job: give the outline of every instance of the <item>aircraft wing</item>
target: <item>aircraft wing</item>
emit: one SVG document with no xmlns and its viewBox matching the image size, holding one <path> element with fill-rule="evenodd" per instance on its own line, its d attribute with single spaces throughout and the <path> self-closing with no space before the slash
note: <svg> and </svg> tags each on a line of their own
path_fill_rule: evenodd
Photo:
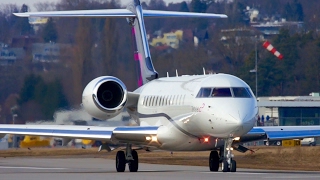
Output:
<svg viewBox="0 0 320 180">
<path fill-rule="evenodd" d="M 311 137 L 315 137 L 320 136 L 320 126 L 258 126 L 260 127 L 255 127 L 245 135 L 239 139 L 241 142 L 245 142 L 259 140 L 267 139 L 270 140 L 276 140 L 297 139 L 301 139 Z"/>
<path fill-rule="evenodd" d="M 61 11 L 57 11 L 37 12 L 15 13 L 13 14 L 20 17 L 125 17 L 123 18 L 130 17 L 136 17 L 136 15 L 130 11 L 126 9 L 103 9 L 99 10 L 79 10 Z M 213 18 L 227 18 L 227 16 L 223 14 L 203 13 L 182 12 L 172 11 L 167 11 L 147 10 L 143 10 L 143 16 L 146 17 L 192 17 Z"/>
<path fill-rule="evenodd" d="M 54 137 L 58 137 L 74 139 L 75 138 L 96 140 L 100 140 L 109 143 L 116 144 L 122 142 L 128 143 L 127 142 L 138 144 L 149 144 L 150 142 L 146 140 L 147 137 L 151 137 L 157 135 L 158 126 L 134 126 L 112 127 L 84 126 L 66 125 L 14 125 L 0 124 L 0 138 L 2 134 L 3 136 L 7 134 L 30 135 L 45 136 Z"/>
</svg>

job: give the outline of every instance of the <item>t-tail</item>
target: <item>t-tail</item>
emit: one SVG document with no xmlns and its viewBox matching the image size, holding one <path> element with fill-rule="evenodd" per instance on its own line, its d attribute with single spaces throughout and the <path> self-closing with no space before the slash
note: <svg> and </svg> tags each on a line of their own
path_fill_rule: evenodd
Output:
<svg viewBox="0 0 320 180">
<path fill-rule="evenodd" d="M 151 80 L 156 79 L 158 78 L 158 74 L 155 70 L 152 62 L 149 48 L 148 41 L 145 28 L 143 16 L 143 11 L 139 0 L 135 0 L 135 1 L 130 3 L 126 8 L 137 16 L 133 17 L 127 18 L 128 22 L 131 27 L 132 31 L 132 38 L 134 42 L 133 44 L 134 52 L 134 59 L 137 65 L 136 64 L 138 76 L 138 85 L 139 87 Z"/>
<path fill-rule="evenodd" d="M 127 18 L 128 23 L 132 28 L 131 32 L 133 37 L 134 45 L 134 59 L 137 63 L 138 75 L 138 86 L 141 86 L 146 83 L 154 79 L 158 78 L 158 74 L 155 70 L 153 66 L 148 43 L 144 22 L 144 17 L 187 17 L 210 18 L 227 18 L 227 16 L 223 14 L 201 13 L 167 11 L 147 10 L 143 10 L 140 3 L 140 0 L 132 0 L 128 5 L 126 9 L 112 9 L 90 10 L 83 10 L 61 11 L 38 12 L 16 13 L 14 14 L 21 17 L 106 17 L 104 18 L 113 17 Z"/>
</svg>

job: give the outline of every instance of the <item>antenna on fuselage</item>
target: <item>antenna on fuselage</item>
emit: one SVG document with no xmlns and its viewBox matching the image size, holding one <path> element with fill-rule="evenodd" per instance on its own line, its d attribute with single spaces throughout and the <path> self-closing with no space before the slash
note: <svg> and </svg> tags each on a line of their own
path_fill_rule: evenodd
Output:
<svg viewBox="0 0 320 180">
<path fill-rule="evenodd" d="M 167 71 L 167 77 L 169 77 L 169 73 Z"/>
<path fill-rule="evenodd" d="M 176 68 L 176 77 L 178 77 L 178 72 Z"/>
<path fill-rule="evenodd" d="M 203 75 L 206 75 L 204 66 L 203 69 Z"/>
</svg>

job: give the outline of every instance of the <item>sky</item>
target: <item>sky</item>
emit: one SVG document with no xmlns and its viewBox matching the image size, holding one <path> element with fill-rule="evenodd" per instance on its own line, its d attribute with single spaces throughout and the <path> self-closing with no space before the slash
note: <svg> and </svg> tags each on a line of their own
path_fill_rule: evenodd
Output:
<svg viewBox="0 0 320 180">
<path fill-rule="evenodd" d="M 3 4 L 17 4 L 18 6 L 22 6 L 20 5 L 24 4 L 28 5 L 31 9 L 31 11 L 36 11 L 36 10 L 33 6 L 34 3 L 41 2 L 59 2 L 62 0 L 0 0 L 0 5 Z M 184 0 L 163 0 L 167 3 L 174 2 L 181 2 Z M 124 5 L 131 1 L 129 0 L 121 0 L 122 5 Z M 142 0 L 140 1 L 144 1 L 146 0 Z"/>
</svg>

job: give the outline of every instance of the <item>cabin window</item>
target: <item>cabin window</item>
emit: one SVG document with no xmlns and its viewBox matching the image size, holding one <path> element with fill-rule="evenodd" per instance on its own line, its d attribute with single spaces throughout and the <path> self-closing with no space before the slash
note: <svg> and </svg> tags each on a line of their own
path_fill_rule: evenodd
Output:
<svg viewBox="0 0 320 180">
<path fill-rule="evenodd" d="M 154 106 L 157 106 L 158 98 L 156 95 L 154 98 Z"/>
<path fill-rule="evenodd" d="M 168 106 L 169 104 L 169 97 L 168 95 L 165 99 L 165 105 Z"/>
<path fill-rule="evenodd" d="M 146 97 L 144 97 L 142 105 L 143 104 L 145 107 L 146 103 Z"/>
<path fill-rule="evenodd" d="M 152 101 L 151 105 L 154 106 L 155 104 L 155 96 L 152 96 Z"/>
<path fill-rule="evenodd" d="M 145 97 L 147 98 L 146 101 L 146 106 L 149 106 L 150 104 L 150 97 L 149 96 Z"/>
</svg>

